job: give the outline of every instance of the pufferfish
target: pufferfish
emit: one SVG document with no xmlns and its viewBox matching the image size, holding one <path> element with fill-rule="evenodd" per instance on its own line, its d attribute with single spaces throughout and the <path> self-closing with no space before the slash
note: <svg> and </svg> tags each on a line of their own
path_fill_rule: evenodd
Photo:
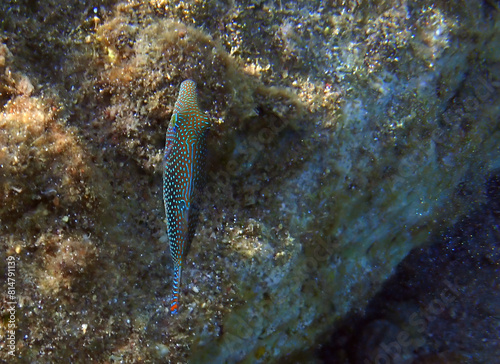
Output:
<svg viewBox="0 0 500 364">
<path fill-rule="evenodd" d="M 181 83 L 179 96 L 174 106 L 173 114 L 166 135 L 166 144 L 164 157 L 163 196 L 166 214 L 167 232 L 174 268 L 173 295 L 170 310 L 172 314 L 176 314 L 179 306 L 179 293 L 182 269 L 189 246 L 193 238 L 198 217 L 197 201 L 202 185 L 205 163 L 206 141 L 206 134 L 211 124 L 207 116 L 200 110 L 197 99 L 196 86 L 195 81 L 187 80 Z"/>
</svg>

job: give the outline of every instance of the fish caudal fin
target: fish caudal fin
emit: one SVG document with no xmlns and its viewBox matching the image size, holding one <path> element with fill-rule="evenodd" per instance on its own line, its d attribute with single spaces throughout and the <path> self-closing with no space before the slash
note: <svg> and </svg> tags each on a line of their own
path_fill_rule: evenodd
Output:
<svg viewBox="0 0 500 364">
<path fill-rule="evenodd" d="M 173 289 L 172 300 L 170 308 L 170 312 L 173 314 L 177 314 L 178 313 L 179 301 L 180 283 L 181 275 L 181 270 L 182 270 L 181 266 L 177 266 L 174 268 L 174 272 Z"/>
</svg>

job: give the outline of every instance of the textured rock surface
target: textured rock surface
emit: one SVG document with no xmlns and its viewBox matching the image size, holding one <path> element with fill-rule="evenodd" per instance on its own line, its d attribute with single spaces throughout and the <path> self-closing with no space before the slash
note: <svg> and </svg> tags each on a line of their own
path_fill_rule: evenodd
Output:
<svg viewBox="0 0 500 364">
<path fill-rule="evenodd" d="M 324 340 L 325 333 L 350 311 L 362 309 L 409 251 L 452 224 L 459 215 L 483 199 L 484 178 L 499 165 L 499 14 L 494 2 L 366 1 L 231 2 L 203 1 L 186 3 L 156 0 L 148 2 L 95 2 L 85 7 L 78 2 L 24 4 L 4 2 L 0 7 L 3 34 L 0 49 L 0 242 L 3 274 L 7 255 L 17 257 L 17 305 L 16 357 L 27 362 L 51 362 L 56 359 L 108 361 L 271 362 L 292 356 Z M 184 272 L 180 316 L 166 316 L 163 304 L 171 289 L 171 261 L 168 255 L 161 198 L 161 164 L 165 133 L 180 82 L 192 77 L 200 89 L 200 104 L 214 123 L 209 139 L 209 176 L 198 230 Z M 1 291 L 6 317 L 6 289 Z"/>
<path fill-rule="evenodd" d="M 395 275 L 385 282 L 382 290 L 371 301 L 362 317 L 349 317 L 341 327 L 331 337 L 331 342 L 323 347 L 319 356 L 327 362 L 368 363 L 388 362 L 449 363 L 488 363 L 496 361 L 500 353 L 498 330 L 500 307 L 500 234 L 498 230 L 500 214 L 500 176 L 496 173 L 487 182 L 487 199 L 485 203 L 465 216 L 444 234 L 430 239 L 431 245 L 415 249 L 398 265 Z"/>
</svg>

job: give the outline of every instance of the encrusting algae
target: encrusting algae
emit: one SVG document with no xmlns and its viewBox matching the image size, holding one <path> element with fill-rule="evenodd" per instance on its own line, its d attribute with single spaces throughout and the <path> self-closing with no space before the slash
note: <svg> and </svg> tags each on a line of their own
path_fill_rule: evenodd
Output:
<svg viewBox="0 0 500 364">
<path fill-rule="evenodd" d="M 83 11 L 81 2 L 71 0 L 65 3 L 37 3 L 37 17 L 27 3 L 1 2 L 0 9 L 4 35 L 0 49 L 0 251 L 0 272 L 6 272 L 6 256 L 16 256 L 17 311 L 16 360 L 27 362 L 81 361 L 116 362 L 217 362 L 268 363 L 293 360 L 294 355 L 317 345 L 349 311 L 362 309 L 408 252 L 454 221 L 470 204 L 481 201 L 483 177 L 500 166 L 498 151 L 498 70 L 498 11 L 485 11 L 488 2 L 467 1 L 460 8 L 442 0 L 409 5 L 405 1 L 279 2 L 160 1 L 96 2 Z M 207 137 L 207 183 L 199 202 L 199 222 L 189 254 L 183 262 L 182 304 L 177 316 L 164 315 L 163 301 L 172 289 L 174 263 L 168 258 L 161 187 L 167 121 L 174 116 L 179 84 L 188 78 L 197 80 L 200 107 L 214 123 Z M 0 359 L 12 362 L 2 347 Z M 0 333 L 3 339 L 6 330 L 2 319 Z"/>
</svg>

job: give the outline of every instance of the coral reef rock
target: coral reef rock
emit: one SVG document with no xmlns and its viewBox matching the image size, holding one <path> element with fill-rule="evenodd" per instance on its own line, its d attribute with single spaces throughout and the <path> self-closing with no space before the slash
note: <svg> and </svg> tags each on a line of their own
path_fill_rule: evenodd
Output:
<svg viewBox="0 0 500 364">
<path fill-rule="evenodd" d="M 157 0 L 6 2 L 0 3 L 0 231 L 1 273 L 7 279 L 15 257 L 15 278 L 9 292 L 5 278 L 1 291 L 0 360 L 45 363 L 57 361 L 85 362 L 260 363 L 299 360 L 299 354 L 324 342 L 329 332 L 350 312 L 363 309 L 409 251 L 454 223 L 461 214 L 484 200 L 484 179 L 500 165 L 499 142 L 500 22 L 498 4 L 492 1 L 283 1 Z M 162 159 L 165 135 L 181 81 L 192 79 L 197 83 L 201 109 L 207 111 L 213 126 L 208 136 L 207 179 L 202 199 L 198 228 L 185 264 L 179 316 L 167 315 L 172 278 L 161 195 Z M 9 337 L 10 307 L 15 307 L 15 338 Z"/>
</svg>

